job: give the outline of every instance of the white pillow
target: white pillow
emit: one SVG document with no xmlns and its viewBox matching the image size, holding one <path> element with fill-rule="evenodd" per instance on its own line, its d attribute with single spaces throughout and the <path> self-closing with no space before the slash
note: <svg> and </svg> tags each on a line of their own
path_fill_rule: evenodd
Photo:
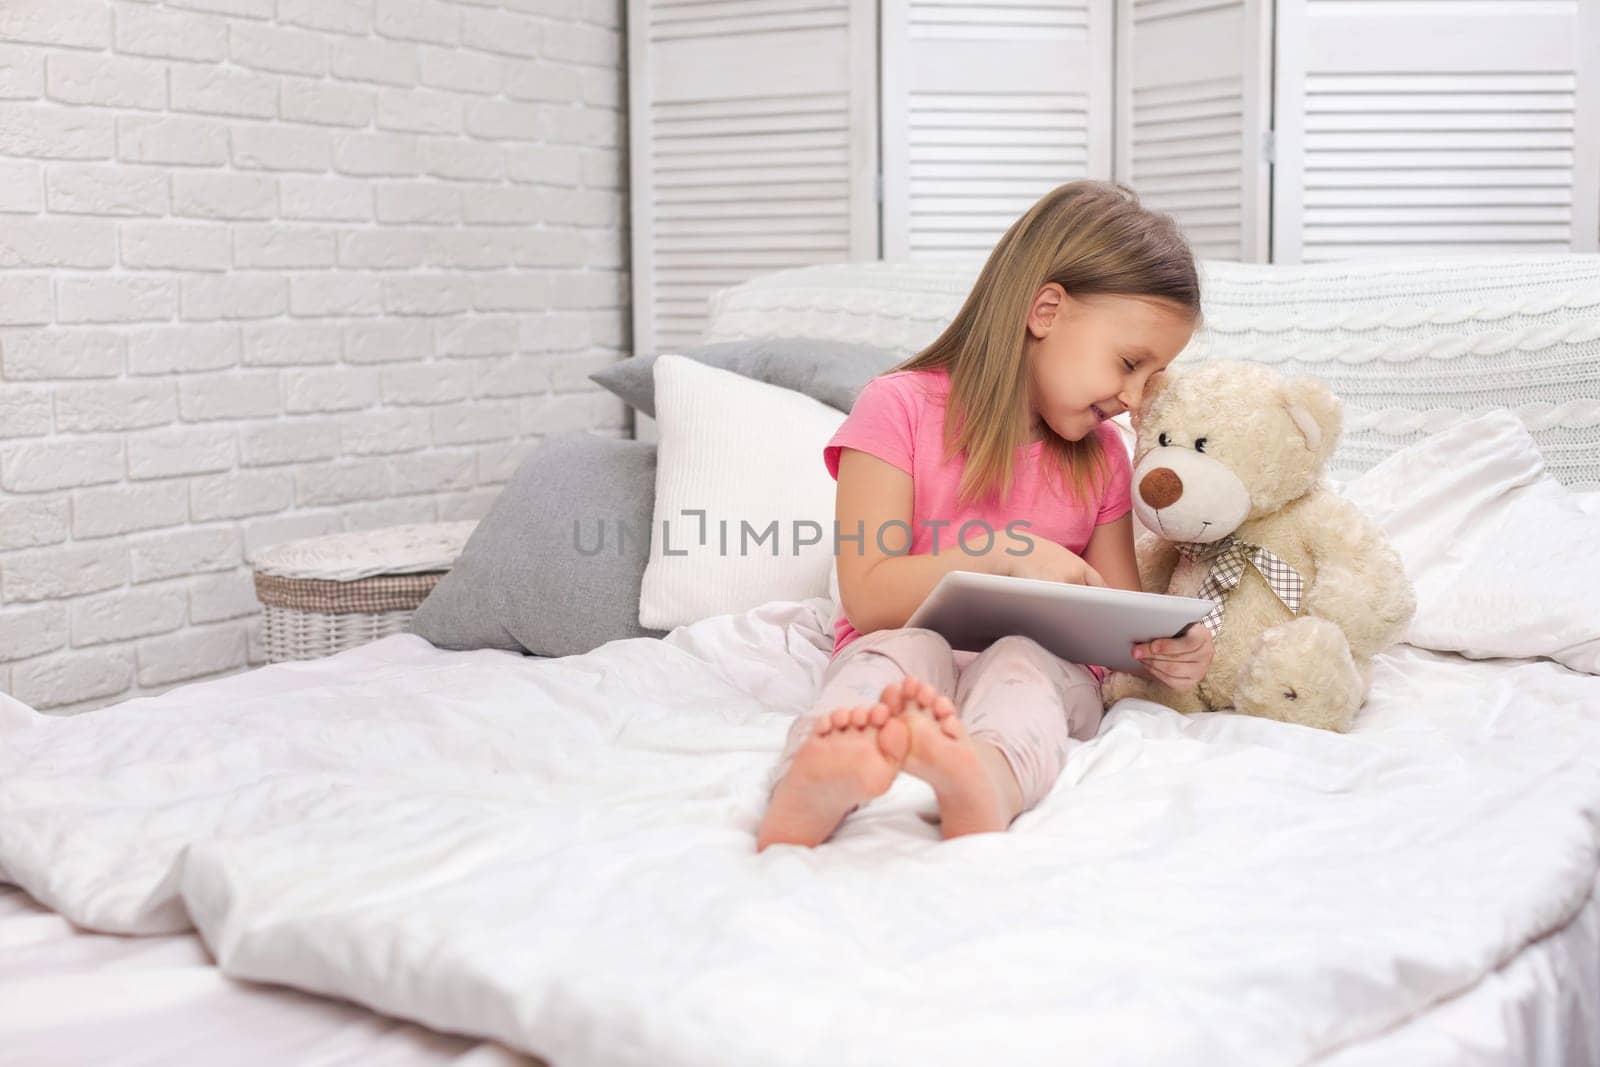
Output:
<svg viewBox="0 0 1600 1067">
<path fill-rule="evenodd" d="M 1600 674 L 1600 496 L 1576 497 L 1546 473 L 1539 449 L 1518 416 L 1503 407 L 1462 421 L 1391 456 L 1344 485 L 1343 494 L 1384 528 L 1415 587 L 1419 607 L 1404 642 L 1476 658 L 1550 658 L 1583 673 Z"/>
<path fill-rule="evenodd" d="M 646 628 L 667 629 L 715 615 L 741 612 L 768 602 L 830 596 L 835 484 L 824 465 L 822 451 L 845 415 L 803 394 L 757 381 L 677 355 L 663 355 L 653 364 L 658 444 L 655 498 L 649 557 L 642 580 L 639 622 Z M 818 537 L 816 529 L 795 526 L 806 520 L 820 528 L 820 541 L 796 550 L 798 540 Z M 776 537 L 766 531 L 776 521 Z"/>
</svg>

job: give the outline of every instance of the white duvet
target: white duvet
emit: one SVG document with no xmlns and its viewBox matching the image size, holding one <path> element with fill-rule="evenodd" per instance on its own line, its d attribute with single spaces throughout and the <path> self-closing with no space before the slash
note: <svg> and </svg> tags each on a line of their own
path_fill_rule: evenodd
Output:
<svg viewBox="0 0 1600 1067">
<path fill-rule="evenodd" d="M 767 778 L 791 715 L 810 699 L 825 661 L 831 603 L 785 601 L 559 661 L 441 650 L 401 635 L 323 661 L 279 665 L 73 718 L 46 717 L 0 697 L 0 874 L 85 927 L 136 934 L 197 927 L 226 973 L 343 997 L 441 1029 L 496 1038 L 558 1064 L 725 1065 L 787 1064 L 1294 1063 L 1367 1039 L 1463 989 L 1580 911 L 1596 874 L 1600 795 L 1600 680 L 1547 661 L 1474 661 L 1399 645 L 1377 661 L 1373 699 L 1347 737 L 1223 714 L 1188 719 L 1150 702 L 1119 703 L 1095 741 L 1077 748 L 1050 796 L 1006 833 L 939 842 L 927 788 L 907 777 L 821 849 L 753 849 Z"/>
</svg>

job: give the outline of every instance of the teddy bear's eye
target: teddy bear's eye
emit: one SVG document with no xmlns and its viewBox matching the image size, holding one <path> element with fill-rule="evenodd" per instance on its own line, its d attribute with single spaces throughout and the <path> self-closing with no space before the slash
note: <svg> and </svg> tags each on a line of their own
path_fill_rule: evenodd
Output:
<svg viewBox="0 0 1600 1067">
<path fill-rule="evenodd" d="M 1168 434 L 1162 432 L 1157 439 L 1160 446 L 1165 447 L 1169 445 Z"/>
<path fill-rule="evenodd" d="M 1205 452 L 1205 445 L 1208 439 L 1208 438 L 1203 437 L 1196 440 L 1195 445 L 1196 451 L 1201 453 Z"/>
</svg>

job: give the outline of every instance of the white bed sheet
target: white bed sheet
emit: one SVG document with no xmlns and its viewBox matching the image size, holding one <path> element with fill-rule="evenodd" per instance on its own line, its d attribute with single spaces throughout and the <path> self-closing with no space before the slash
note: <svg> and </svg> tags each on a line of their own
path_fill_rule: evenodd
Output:
<svg viewBox="0 0 1600 1067">
<path fill-rule="evenodd" d="M 237 980 L 221 974 L 196 933 L 131 937 L 83 931 L 13 887 L 0 887 L 0 1061 L 11 1067 L 82 1067 L 89 1064 L 170 1065 L 225 1063 L 233 1067 L 358 1064 L 376 1067 L 540 1067 L 540 1062 L 488 1041 L 436 1033 L 416 1024 L 388 1018 L 354 1004 L 281 987 Z"/>
<path fill-rule="evenodd" d="M 1595 879 L 1600 798 L 1600 681 L 1546 661 L 1476 661 L 1399 646 L 1378 659 L 1374 695 L 1354 735 L 1341 737 L 1228 715 L 1189 718 L 1138 700 L 1118 704 L 1095 743 L 1077 748 L 1051 796 L 1007 833 L 944 843 L 921 817 L 932 796 L 910 778 L 853 819 L 827 849 L 752 851 L 767 775 L 789 718 L 811 695 L 827 653 L 829 602 L 775 603 L 559 662 L 438 650 L 402 635 L 318 663 L 277 666 L 64 721 L 0 703 L 0 870 L 51 906 L 96 929 L 166 933 L 195 922 L 225 974 L 344 997 L 438 1029 L 494 1038 L 558 1064 L 969 1063 L 982 1052 L 1013 1062 L 1056 1062 L 1066 1047 L 1097 1063 L 1297 1062 L 1348 1054 L 1471 992 L 1583 913 Z"/>
<path fill-rule="evenodd" d="M 215 1061 L 220 1049 L 232 1067 L 359 1064 L 365 1067 L 546 1067 L 543 1062 L 494 1042 L 437 1033 L 419 1025 L 387 1018 L 356 1004 L 222 976 L 196 933 L 131 938 L 82 931 L 13 887 L 0 887 L 0 1047 L 13 1067 L 76 1067 L 88 1063 L 179 1065 Z M 1600 1063 L 1600 884 L 1598 880 L 1588 901 L 1573 922 L 1533 944 L 1467 991 L 1376 1037 L 1331 1053 L 1319 1067 L 1572 1067 Z"/>
<path fill-rule="evenodd" d="M 1568 1067 L 1600 1064 L 1600 882 L 1598 878 L 1584 907 L 1569 924 L 1531 944 L 1509 962 L 1484 977 L 1477 985 L 1386 1032 L 1336 1051 L 1317 1061 L 1320 1067 Z"/>
</svg>

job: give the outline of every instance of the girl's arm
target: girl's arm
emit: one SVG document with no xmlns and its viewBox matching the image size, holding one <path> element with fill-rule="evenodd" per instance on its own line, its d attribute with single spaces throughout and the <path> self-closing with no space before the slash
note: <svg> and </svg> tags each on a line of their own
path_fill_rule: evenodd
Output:
<svg viewBox="0 0 1600 1067">
<path fill-rule="evenodd" d="M 1147 591 L 1142 584 L 1136 559 L 1131 512 L 1121 518 L 1096 527 L 1084 552 L 1084 559 L 1098 571 L 1111 587 L 1135 591 Z"/>
<path fill-rule="evenodd" d="M 845 447 L 840 452 L 835 512 L 840 536 L 837 560 L 841 605 L 851 624 L 861 633 L 901 627 L 945 573 L 957 570 L 997 574 L 1009 573 L 1011 558 L 1004 549 L 1019 550 L 1019 545 L 999 529 L 987 553 L 971 555 L 957 546 L 953 527 L 940 528 L 937 553 L 895 554 L 907 546 L 913 513 L 913 492 L 911 475 L 869 453 Z M 859 530 L 863 531 L 860 543 L 847 539 Z M 878 546 L 880 529 L 884 549 Z"/>
<path fill-rule="evenodd" d="M 1170 543 L 1146 533 L 1141 536 L 1136 550 L 1132 512 L 1119 519 L 1097 526 L 1084 553 L 1085 560 L 1098 571 L 1112 587 L 1136 591 L 1166 593 L 1179 554 Z"/>
</svg>

